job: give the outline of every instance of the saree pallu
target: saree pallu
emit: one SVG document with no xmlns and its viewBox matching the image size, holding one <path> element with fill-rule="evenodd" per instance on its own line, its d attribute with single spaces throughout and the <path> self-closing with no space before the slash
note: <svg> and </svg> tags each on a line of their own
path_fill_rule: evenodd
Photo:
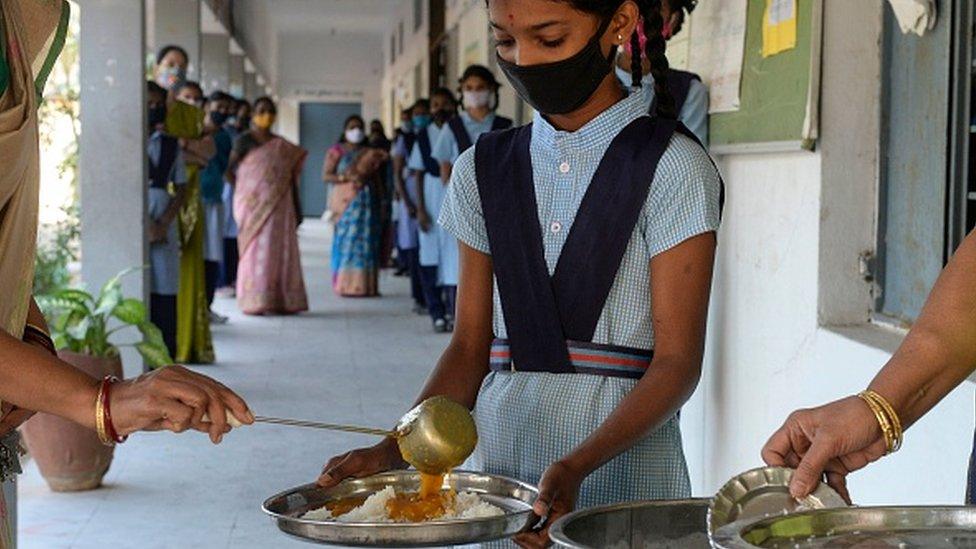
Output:
<svg viewBox="0 0 976 549">
<path fill-rule="evenodd" d="M 3 168 L 0 172 L 0 329 L 18 339 L 22 337 L 28 312 L 32 288 L 39 196 L 39 141 L 37 109 L 45 81 L 64 44 L 70 12 L 69 4 L 61 1 L 39 2 L 35 0 L 1 0 L 0 5 L 0 164 Z M 16 434 L 1 438 L 0 480 L 18 473 Z M 15 530 L 3 491 L 0 489 L 0 549 L 13 548 Z"/>
<path fill-rule="evenodd" d="M 234 201 L 234 215 L 239 228 L 238 242 L 240 253 L 237 280 L 237 298 L 240 309 L 247 314 L 292 314 L 308 310 L 307 296 L 303 278 L 297 234 L 297 213 L 294 199 L 298 178 L 307 155 L 306 151 L 282 138 L 275 138 L 248 153 L 238 167 Z"/>
<path fill-rule="evenodd" d="M 179 213 L 178 220 L 181 247 L 179 288 L 177 296 L 177 350 L 175 360 L 184 363 L 209 364 L 215 361 L 209 322 L 209 307 L 207 302 L 203 253 L 204 223 L 198 166 L 187 165 L 187 179 L 185 204 Z M 167 108 L 166 133 L 174 137 L 189 139 L 197 139 L 202 135 L 203 113 L 199 108 L 176 101 Z"/>
<path fill-rule="evenodd" d="M 350 183 L 343 183 L 332 191 L 337 194 L 348 194 L 353 195 L 339 215 L 335 227 L 331 256 L 333 290 L 337 295 L 345 297 L 373 297 L 379 295 L 378 280 L 382 239 L 382 220 L 380 196 L 382 181 L 374 175 L 357 193 Z M 347 153 L 339 167 L 340 172 L 346 172 L 346 167 L 356 164 L 364 152 Z"/>
</svg>

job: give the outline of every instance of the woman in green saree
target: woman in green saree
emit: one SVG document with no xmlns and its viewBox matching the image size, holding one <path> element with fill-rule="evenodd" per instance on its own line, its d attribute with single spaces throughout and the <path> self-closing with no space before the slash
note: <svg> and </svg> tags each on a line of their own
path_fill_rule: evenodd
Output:
<svg viewBox="0 0 976 549">
<path fill-rule="evenodd" d="M 213 363 L 215 359 L 209 324 L 209 308 L 206 296 L 203 244 L 204 231 L 199 176 L 200 170 L 215 152 L 212 140 L 202 138 L 204 112 L 200 108 L 185 99 L 180 101 L 180 94 L 188 96 L 194 91 L 184 86 L 188 57 L 185 51 L 177 46 L 167 46 L 161 49 L 157 57 L 156 82 L 170 91 L 167 104 L 166 133 L 180 139 L 187 159 L 187 182 L 185 204 L 179 215 L 181 242 L 180 278 L 177 299 L 177 347 L 175 359 L 180 362 L 203 364 Z"/>
</svg>

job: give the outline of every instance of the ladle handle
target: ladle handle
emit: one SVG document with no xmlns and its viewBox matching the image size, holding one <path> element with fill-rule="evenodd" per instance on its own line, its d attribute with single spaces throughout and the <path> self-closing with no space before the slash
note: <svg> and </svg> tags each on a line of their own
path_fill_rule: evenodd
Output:
<svg viewBox="0 0 976 549">
<path fill-rule="evenodd" d="M 260 423 L 309 428 L 347 432 L 388 437 L 398 437 L 398 432 L 379 429 L 345 425 L 339 425 L 299 420 L 260 416 L 255 416 L 255 422 Z M 228 424 L 235 429 L 244 426 L 229 410 L 226 412 Z M 210 422 L 209 414 L 204 414 L 203 421 Z"/>
<path fill-rule="evenodd" d="M 344 425 L 331 424 L 299 420 L 278 418 L 261 416 L 255 416 L 255 422 L 260 423 L 328 430 L 347 432 L 388 437 L 395 437 L 396 433 L 392 431 L 372 428 Z"/>
</svg>

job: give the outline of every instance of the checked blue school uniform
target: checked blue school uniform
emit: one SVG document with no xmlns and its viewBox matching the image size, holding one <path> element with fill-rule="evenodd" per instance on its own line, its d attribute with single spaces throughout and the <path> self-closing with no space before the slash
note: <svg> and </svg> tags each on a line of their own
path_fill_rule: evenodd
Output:
<svg viewBox="0 0 976 549">
<path fill-rule="evenodd" d="M 477 121 L 466 112 L 462 112 L 447 124 L 448 131 L 442 131 L 438 140 L 433 148 L 432 157 L 439 162 L 454 163 L 460 154 L 472 146 L 484 133 L 511 128 L 514 123 L 510 119 L 491 113 L 481 121 Z"/>
<path fill-rule="evenodd" d="M 442 132 L 447 131 L 447 125 L 439 127 L 431 123 L 424 131 L 418 132 L 417 141 L 414 145 L 407 165 L 410 169 L 424 172 L 422 190 L 427 211 L 435 222 L 427 233 L 421 230 L 419 236 L 420 254 L 420 265 L 426 267 L 438 266 L 437 286 L 456 286 L 458 282 L 458 252 L 456 239 L 436 223 L 440 215 L 442 205 L 448 189 L 440 177 L 440 165 L 432 158 L 433 147 L 437 142 Z M 425 151 L 429 145 L 429 150 Z"/>
<path fill-rule="evenodd" d="M 634 92 L 574 133 L 559 131 L 537 113 L 532 125 L 487 135 L 457 159 L 440 221 L 445 229 L 467 245 L 491 256 L 495 277 L 491 370 L 481 385 L 474 413 L 481 439 L 467 467 L 537 484 L 546 468 L 578 446 L 607 419 L 649 366 L 654 346 L 649 261 L 690 238 L 718 230 L 722 189 L 721 177 L 702 146 L 674 121 L 650 118 L 642 95 Z M 632 447 L 590 475 L 582 484 L 579 508 L 642 499 L 673 499 L 689 497 L 691 492 L 677 415 Z"/>
</svg>

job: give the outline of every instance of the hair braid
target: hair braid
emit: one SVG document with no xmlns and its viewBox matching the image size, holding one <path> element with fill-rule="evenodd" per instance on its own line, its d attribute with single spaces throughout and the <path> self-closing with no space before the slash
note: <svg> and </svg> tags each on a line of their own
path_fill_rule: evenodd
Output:
<svg viewBox="0 0 976 549">
<path fill-rule="evenodd" d="M 631 36 L 631 65 L 632 87 L 642 87 L 643 73 L 639 34 L 636 29 Z"/>
<path fill-rule="evenodd" d="M 657 115 L 666 118 L 677 119 L 675 102 L 668 83 L 669 79 L 670 67 L 666 54 L 666 42 L 662 34 L 664 22 L 661 12 L 661 0 L 645 0 L 639 3 L 644 21 L 644 29 L 647 39 L 646 54 L 650 64 L 650 71 L 654 80 L 655 94 L 655 110 Z"/>
</svg>

